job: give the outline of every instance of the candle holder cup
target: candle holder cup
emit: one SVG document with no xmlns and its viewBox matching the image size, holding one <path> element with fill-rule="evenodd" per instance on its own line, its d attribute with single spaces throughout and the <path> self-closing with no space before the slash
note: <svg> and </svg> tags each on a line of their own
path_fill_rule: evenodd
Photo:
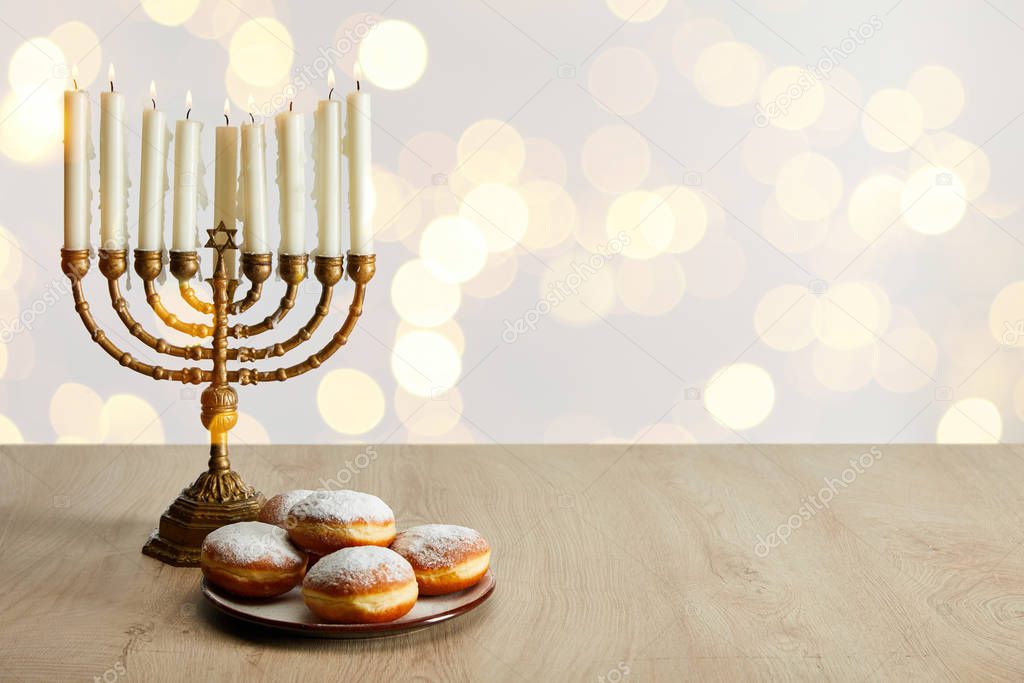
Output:
<svg viewBox="0 0 1024 683">
<path fill-rule="evenodd" d="M 262 347 L 233 345 L 228 341 L 253 337 L 274 330 L 295 304 L 299 287 L 307 276 L 308 255 L 281 255 L 279 272 L 286 289 L 276 310 L 257 323 L 229 325 L 229 318 L 239 315 L 260 300 L 263 285 L 273 272 L 271 253 L 242 253 L 241 270 L 249 285 L 244 297 L 234 299 L 240 281 L 227 276 L 223 252 L 235 248 L 235 230 L 221 223 L 209 232 L 208 246 L 216 250 L 213 276 L 207 280 L 212 290 L 212 301 L 204 301 L 188 284 L 199 269 L 196 251 L 171 251 L 170 271 L 179 281 L 179 293 L 192 309 L 208 318 L 203 322 L 183 321 L 166 309 L 154 284 L 164 269 L 160 251 L 138 250 L 134 252 L 134 270 L 143 282 L 148 304 L 164 325 L 204 341 L 188 346 L 175 345 L 150 333 L 132 315 L 118 283 L 127 270 L 128 250 L 100 249 L 99 268 L 107 281 L 111 305 L 130 334 L 160 355 L 203 363 L 207 367 L 189 366 L 171 369 L 142 362 L 112 342 L 93 317 L 81 283 L 90 269 L 89 250 L 61 250 L 61 267 L 71 282 L 75 308 L 92 339 L 121 365 L 153 379 L 208 386 L 201 393 L 201 422 L 210 433 L 210 452 L 207 469 L 179 494 L 160 518 L 158 527 L 143 546 L 143 553 L 175 566 L 197 566 L 203 540 L 210 531 L 226 524 L 256 519 L 264 497 L 231 468 L 228 455 L 228 432 L 237 424 L 238 395 L 233 385 L 254 385 L 262 382 L 285 381 L 318 368 L 346 343 L 362 312 L 365 290 L 375 271 L 375 255 L 351 254 L 347 257 L 315 256 L 313 272 L 321 287 L 320 299 L 309 320 L 287 339 Z M 329 313 L 334 288 L 342 278 L 345 264 L 354 289 L 346 318 L 326 345 L 299 363 L 263 370 L 252 367 L 228 368 L 229 363 L 254 364 L 283 355 L 308 341 Z"/>
</svg>

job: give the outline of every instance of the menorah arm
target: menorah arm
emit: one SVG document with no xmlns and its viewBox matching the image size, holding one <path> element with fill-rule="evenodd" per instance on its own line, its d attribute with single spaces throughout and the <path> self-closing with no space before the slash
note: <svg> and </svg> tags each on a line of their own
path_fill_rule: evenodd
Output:
<svg viewBox="0 0 1024 683">
<path fill-rule="evenodd" d="M 119 285 L 119 279 L 109 279 L 108 288 L 112 306 L 127 329 L 131 334 L 158 353 L 191 360 L 212 359 L 212 349 L 199 345 L 179 346 L 157 337 L 148 332 L 141 323 L 135 320 L 129 311 L 127 300 L 122 296 Z"/>
<path fill-rule="evenodd" d="M 288 313 L 294 307 L 299 285 L 306 278 L 307 268 L 307 254 L 293 255 L 281 254 L 280 259 L 280 270 L 281 278 L 286 282 L 286 290 L 276 310 L 258 323 L 251 325 L 238 324 L 230 327 L 228 331 L 228 336 L 236 338 L 244 338 L 261 334 L 274 328 Z"/>
<path fill-rule="evenodd" d="M 118 347 L 99 326 L 93 316 L 83 290 L 82 281 L 89 268 L 89 250 L 62 250 L 61 269 L 70 280 L 75 307 L 84 325 L 94 341 L 123 366 L 154 379 L 178 381 L 185 383 L 198 384 L 211 381 L 212 372 L 194 367 L 179 369 L 169 369 L 144 363 Z M 100 250 L 100 269 L 109 280 L 116 281 L 124 271 L 126 266 L 126 254 L 125 250 L 113 251 Z"/>
<path fill-rule="evenodd" d="M 244 385 L 267 381 L 284 381 L 303 374 L 318 367 L 346 343 L 361 316 L 367 283 L 371 280 L 375 272 L 375 255 L 350 255 L 347 266 L 348 275 L 354 282 L 353 296 L 346 319 L 330 341 L 322 348 L 299 363 L 267 371 L 258 371 L 246 368 L 228 373 L 228 381 Z"/>
<path fill-rule="evenodd" d="M 241 257 L 241 270 L 249 281 L 249 287 L 244 297 L 229 304 L 228 311 L 230 315 L 237 315 L 247 310 L 260 300 L 263 284 L 272 273 L 272 253 L 243 253 Z M 171 252 L 171 271 L 179 280 L 179 291 L 183 299 L 195 310 L 203 314 L 212 315 L 214 311 L 214 304 L 200 298 L 188 283 L 198 270 L 198 257 L 195 251 L 189 252 Z"/>
</svg>

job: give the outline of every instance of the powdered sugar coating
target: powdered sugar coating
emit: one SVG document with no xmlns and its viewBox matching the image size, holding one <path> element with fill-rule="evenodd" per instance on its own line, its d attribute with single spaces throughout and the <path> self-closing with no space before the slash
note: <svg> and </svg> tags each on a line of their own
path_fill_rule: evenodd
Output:
<svg viewBox="0 0 1024 683">
<path fill-rule="evenodd" d="M 202 548 L 203 555 L 215 554 L 220 561 L 239 566 L 266 563 L 279 568 L 290 568 L 305 562 L 305 556 L 291 543 L 285 530 L 274 525 L 256 521 L 235 523 L 218 528 L 206 536 Z"/>
<path fill-rule="evenodd" d="M 442 524 L 427 524 L 410 528 L 399 533 L 391 545 L 392 549 L 422 569 L 437 569 L 464 561 L 467 557 L 489 550 L 489 544 L 476 530 L 462 526 Z"/>
<path fill-rule="evenodd" d="M 299 489 L 287 491 L 277 494 L 265 503 L 259 514 L 260 521 L 280 526 L 284 526 L 289 510 L 298 503 L 316 492 L 312 490 Z"/>
<path fill-rule="evenodd" d="M 382 588 L 415 580 L 415 576 L 411 565 L 402 556 L 387 548 L 376 546 L 357 546 L 342 549 L 329 554 L 320 559 L 307 574 L 303 582 L 303 587 L 339 594 L 346 594 L 370 592 L 377 588 Z"/>
<path fill-rule="evenodd" d="M 394 522 L 394 514 L 391 508 L 379 498 L 371 494 L 349 490 L 340 490 L 336 491 L 318 491 L 296 503 L 289 511 L 288 517 L 297 520 L 305 520 L 321 522 L 337 522 L 345 524 L 360 522 L 388 524 Z"/>
</svg>

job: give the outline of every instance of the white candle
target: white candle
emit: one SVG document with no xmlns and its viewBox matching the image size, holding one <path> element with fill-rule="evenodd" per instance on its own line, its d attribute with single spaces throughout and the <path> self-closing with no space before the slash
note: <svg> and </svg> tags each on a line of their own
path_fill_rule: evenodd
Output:
<svg viewBox="0 0 1024 683">
<path fill-rule="evenodd" d="M 318 255 L 333 257 L 342 255 L 341 170 L 341 123 L 342 117 L 341 102 L 330 99 L 335 86 L 334 72 L 331 68 L 328 73 L 328 85 L 330 92 L 327 100 L 320 101 L 314 114 L 314 134 L 313 145 L 316 175 L 313 196 L 317 211 L 318 225 Z"/>
<path fill-rule="evenodd" d="M 200 166 L 199 159 L 199 145 L 201 129 L 201 122 L 189 120 L 192 99 L 190 90 L 186 97 L 186 118 L 177 121 L 175 132 L 175 152 L 174 161 L 175 169 L 172 250 L 179 251 L 193 251 L 197 249 L 196 233 Z"/>
<path fill-rule="evenodd" d="M 215 174 L 214 227 L 223 222 L 228 229 L 236 228 L 238 172 L 238 128 L 229 124 L 229 101 L 225 99 L 224 109 L 225 125 L 216 128 Z M 237 278 L 237 250 L 224 250 L 224 256 L 227 276 L 232 279 Z"/>
<path fill-rule="evenodd" d="M 245 253 L 269 253 L 266 230 L 265 145 L 263 124 L 255 124 L 250 113 L 250 123 L 242 123 L 242 161 L 243 229 L 244 240 L 242 248 Z M 252 108 L 252 100 L 250 96 L 250 111 Z"/>
<path fill-rule="evenodd" d="M 112 91 L 101 93 L 100 170 L 101 248 L 112 250 L 126 249 L 127 244 L 126 227 L 127 191 L 126 152 L 124 141 L 125 117 L 125 99 L 123 95 L 113 91 L 114 69 L 111 63 L 108 74 Z"/>
<path fill-rule="evenodd" d="M 373 254 L 373 226 L 372 222 L 375 202 L 371 168 L 371 119 L 370 96 L 360 90 L 359 83 L 360 71 L 357 63 L 355 68 L 357 89 L 347 95 L 346 130 L 345 142 L 349 168 L 349 205 L 351 240 L 350 252 L 354 254 Z"/>
<path fill-rule="evenodd" d="M 155 251 L 163 249 L 164 243 L 164 200 L 167 187 L 166 160 L 169 137 L 164 114 L 155 107 L 155 83 L 151 82 L 150 93 L 153 107 L 143 110 L 141 165 L 139 200 L 139 233 L 138 248 L 142 250 Z"/>
<path fill-rule="evenodd" d="M 288 111 L 279 113 L 275 118 L 275 124 L 278 147 L 278 183 L 280 203 L 280 213 L 281 239 L 279 253 L 293 255 L 305 253 L 305 190 L 303 145 L 304 141 L 304 126 L 301 114 L 291 111 L 291 103 Z"/>
<path fill-rule="evenodd" d="M 90 172 L 90 116 L 88 94 L 77 89 L 77 67 L 73 67 L 72 76 L 74 88 L 64 93 L 64 248 L 70 250 L 89 249 L 89 228 L 91 215 L 89 182 Z"/>
</svg>

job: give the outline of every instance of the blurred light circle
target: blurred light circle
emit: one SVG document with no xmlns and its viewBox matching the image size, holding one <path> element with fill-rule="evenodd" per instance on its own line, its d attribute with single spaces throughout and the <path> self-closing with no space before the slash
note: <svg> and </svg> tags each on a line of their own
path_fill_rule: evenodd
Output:
<svg viewBox="0 0 1024 683">
<path fill-rule="evenodd" d="M 398 173 L 414 187 L 426 187 L 445 182 L 458 163 L 457 146 L 455 140 L 443 133 L 435 131 L 426 131 L 417 134 L 406 140 L 399 152 L 398 163 Z"/>
<path fill-rule="evenodd" d="M 380 88 L 391 90 L 401 90 L 409 87 L 419 81 L 426 68 L 428 60 L 428 51 L 426 42 L 421 32 L 410 23 L 398 20 L 385 20 L 374 26 L 359 45 L 359 64 L 368 79 Z"/>
<path fill-rule="evenodd" d="M 486 265 L 476 276 L 462 285 L 465 294 L 478 298 L 492 298 L 507 290 L 515 278 L 518 271 L 518 259 L 515 253 L 511 251 L 489 255 Z"/>
<path fill-rule="evenodd" d="M 629 191 L 639 186 L 646 178 L 650 169 L 650 151 L 646 139 L 631 127 L 624 125 L 612 125 L 599 128 L 588 136 L 582 147 L 581 162 L 584 175 L 593 186 L 602 192 L 613 194 Z"/>
<path fill-rule="evenodd" d="M 777 68 L 768 74 L 761 86 L 759 112 L 764 118 L 764 122 L 776 127 L 789 130 L 800 130 L 814 124 L 822 114 L 825 103 L 825 90 L 818 77 L 808 69 L 796 66 L 787 66 Z"/>
<path fill-rule="evenodd" d="M 684 272 L 676 257 L 665 255 L 646 261 L 624 260 L 616 270 L 616 287 L 619 298 L 627 309 L 635 313 L 650 316 L 660 316 L 675 308 L 682 299 L 686 284 Z"/>
<path fill-rule="evenodd" d="M 0 129 L 0 152 L 15 162 L 24 163 L 44 163 L 57 154 L 63 133 L 62 106 L 59 98 L 45 88 L 30 93 L 9 93 L 0 102 L 0 120 L 4 121 Z"/>
<path fill-rule="evenodd" d="M 22 249 L 16 236 L 4 227 L 0 226 L 0 289 L 13 287 L 17 282 L 22 272 L 23 260 Z"/>
<path fill-rule="evenodd" d="M 230 115 L 233 122 L 247 120 L 251 108 L 258 124 L 261 117 L 269 119 L 282 109 L 288 106 L 291 97 L 299 95 L 298 89 L 286 76 L 280 80 L 266 85 L 256 85 L 246 82 L 230 65 L 225 71 L 225 89 L 234 109 Z"/>
<path fill-rule="evenodd" d="M 732 41 L 734 37 L 733 33 L 729 26 L 715 19 L 708 17 L 701 17 L 683 22 L 673 34 L 672 39 L 672 58 L 675 68 L 686 77 L 691 78 L 695 64 L 704 49 L 716 43 Z"/>
<path fill-rule="evenodd" d="M 758 51 L 746 43 L 728 41 L 713 44 L 704 49 L 698 57 L 693 69 L 694 84 L 702 97 L 712 104 L 723 107 L 734 107 L 751 102 L 756 98 L 765 67 L 763 58 Z"/>
<path fill-rule="evenodd" d="M 998 443 L 1002 435 L 1003 425 L 999 410 L 994 403 L 984 398 L 974 397 L 956 401 L 941 418 L 937 427 L 936 443 L 954 443 L 987 444 Z"/>
<path fill-rule="evenodd" d="M 874 241 L 898 222 L 902 212 L 901 205 L 904 183 L 900 178 L 884 173 L 867 177 L 855 188 L 850 197 L 847 210 L 848 223 L 855 233 L 868 242 Z"/>
<path fill-rule="evenodd" d="M 577 221 L 577 210 L 572 198 L 561 185 L 545 180 L 539 180 L 526 183 L 520 187 L 520 194 L 526 203 L 529 213 L 529 223 L 521 242 L 527 249 L 547 249 L 563 243 L 571 237 Z"/>
<path fill-rule="evenodd" d="M 249 445 L 267 445 L 271 443 L 269 435 L 265 428 L 256 418 L 245 412 L 239 410 L 237 423 L 230 433 L 230 438 L 236 442 Z"/>
<path fill-rule="evenodd" d="M 935 65 L 928 65 L 917 70 L 911 75 L 906 88 L 920 103 L 923 114 L 923 123 L 926 128 L 933 129 L 943 128 L 954 122 L 963 110 L 966 98 L 963 83 L 955 73 L 946 67 Z"/>
<path fill-rule="evenodd" d="M 690 431 L 676 424 L 663 422 L 643 427 L 634 435 L 630 441 L 637 444 L 696 444 L 696 439 Z"/>
<path fill-rule="evenodd" d="M 824 344 L 837 350 L 851 350 L 872 344 L 888 327 L 891 315 L 891 307 L 887 295 L 879 288 L 864 282 L 846 282 L 832 286 L 819 300 L 813 321 L 813 328 L 816 336 Z"/>
<path fill-rule="evenodd" d="M 506 251 L 516 246 L 526 232 L 529 224 L 529 210 L 522 197 L 513 189 L 505 185 L 494 183 L 485 183 L 475 187 L 462 199 L 459 215 L 479 226 L 489 251 L 494 252 Z"/>
<path fill-rule="evenodd" d="M 606 219 L 607 238 L 618 240 L 622 245 L 622 253 L 631 259 L 648 259 L 664 252 L 672 241 L 675 220 L 671 208 L 663 197 L 653 192 L 643 191 L 634 191 L 619 196 L 609 207 Z"/>
<path fill-rule="evenodd" d="M 540 285 L 540 296 L 533 306 L 522 314 L 522 319 L 531 328 L 543 324 L 542 319 L 549 314 L 560 321 L 572 325 L 583 325 L 596 322 L 613 309 L 615 302 L 615 280 L 609 257 L 598 253 L 574 251 L 556 259 L 542 275 Z"/>
<path fill-rule="evenodd" d="M 798 253 L 805 253 L 822 245 L 829 235 L 830 223 L 829 219 L 813 221 L 798 220 L 781 208 L 774 197 L 770 197 L 762 208 L 760 215 L 762 233 L 769 242 L 782 252 L 793 254 Z"/>
<path fill-rule="evenodd" d="M 391 283 L 391 298 L 393 306 L 403 320 L 420 327 L 434 327 L 451 318 L 459 308 L 461 301 L 461 293 L 458 285 L 439 281 L 420 259 L 406 261 L 396 272 Z"/>
<path fill-rule="evenodd" d="M 80 443 L 96 443 L 102 441 L 102 432 L 100 418 L 104 403 L 100 396 L 90 387 L 76 383 L 64 383 L 57 388 L 50 401 L 49 414 L 51 425 L 58 437 L 70 438 Z"/>
<path fill-rule="evenodd" d="M 553 142 L 544 138 L 528 138 L 524 141 L 526 154 L 525 163 L 520 180 L 524 183 L 534 181 L 547 181 L 561 185 L 566 183 L 568 176 L 567 160 L 561 148 Z"/>
<path fill-rule="evenodd" d="M 673 215 L 674 226 L 672 237 L 665 250 L 672 253 L 684 253 L 693 249 L 702 240 L 707 229 L 709 219 L 707 206 L 704 201 L 697 193 L 685 186 L 667 186 L 656 189 L 654 193 L 661 197 L 670 209 Z"/>
<path fill-rule="evenodd" d="M 463 400 L 458 388 L 453 388 L 438 396 L 431 398 L 425 398 L 413 395 L 399 387 L 395 392 L 394 399 L 395 411 L 399 420 L 411 434 L 419 436 L 439 436 L 451 431 L 459 422 L 463 408 Z"/>
<path fill-rule="evenodd" d="M 293 40 L 286 27 L 275 19 L 268 17 L 257 17 L 244 22 L 234 33 L 229 46 L 230 64 L 232 70 L 245 82 L 254 86 L 270 86 L 283 80 L 288 76 L 294 56 Z"/>
<path fill-rule="evenodd" d="M 916 391 L 930 384 L 937 364 L 938 356 L 937 346 L 928 333 L 919 328 L 903 327 L 886 332 L 877 348 L 873 372 L 876 382 L 885 389 L 892 392 L 905 393 Z"/>
<path fill-rule="evenodd" d="M 519 133 L 508 123 L 500 120 L 484 119 L 471 124 L 463 133 L 458 142 L 457 149 L 458 166 L 457 171 L 476 183 L 493 182 L 510 183 L 515 181 L 524 166 L 526 154 L 525 144 Z"/>
<path fill-rule="evenodd" d="M 435 277 L 444 282 L 456 284 L 468 281 L 480 272 L 486 262 L 488 252 L 486 242 L 477 224 L 459 216 L 441 216 L 432 221 L 424 230 L 420 243 L 420 255 L 427 267 Z"/>
<path fill-rule="evenodd" d="M 773 288 L 764 294 L 757 306 L 754 317 L 754 325 L 757 335 L 764 344 L 776 350 L 790 352 L 799 350 L 809 345 L 815 338 L 813 322 L 818 302 L 806 287 L 790 284 L 786 284 Z"/>
<path fill-rule="evenodd" d="M 158 23 L 168 26 L 177 26 L 182 24 L 192 16 L 200 4 L 198 0 L 141 0 L 141 7 L 151 19 Z"/>
<path fill-rule="evenodd" d="M 717 421 L 734 430 L 743 430 L 752 428 L 763 422 L 772 411 L 775 400 L 775 387 L 771 376 L 762 367 L 747 363 L 736 363 L 722 368 L 711 378 L 704 388 L 703 397 L 705 407 Z"/>
<path fill-rule="evenodd" d="M 901 199 L 901 208 L 904 222 L 917 232 L 928 235 L 938 235 L 950 231 L 959 224 L 966 211 L 965 189 L 958 176 L 948 169 L 928 166 L 921 169 L 911 175 L 904 187 Z"/>
<path fill-rule="evenodd" d="M 742 283 L 746 273 L 747 260 L 742 245 L 723 230 L 710 230 L 695 249 L 683 256 L 683 264 L 687 277 L 687 292 L 700 299 L 720 299 L 736 291 Z"/>
<path fill-rule="evenodd" d="M 632 47 L 619 46 L 606 49 L 595 58 L 591 65 L 588 78 L 588 86 L 590 93 L 601 106 L 618 115 L 630 115 L 642 111 L 653 100 L 658 84 L 658 75 L 654 63 L 644 52 Z"/>
<path fill-rule="evenodd" d="M 669 0 L 606 0 L 608 8 L 619 18 L 626 22 L 638 23 L 650 21 L 662 11 Z"/>
<path fill-rule="evenodd" d="M 824 106 L 822 112 L 814 124 L 815 129 L 827 131 L 845 131 L 855 129 L 861 114 L 862 89 L 860 83 L 854 75 L 845 69 L 837 68 L 828 73 L 828 87 L 824 87 Z"/>
<path fill-rule="evenodd" d="M 363 434 L 374 428 L 384 417 L 386 406 L 384 394 L 375 380 L 367 374 L 353 368 L 339 368 L 331 371 L 324 375 L 317 388 L 317 404 L 321 417 L 330 428 L 339 433 L 353 435 Z"/>
<path fill-rule="evenodd" d="M 774 185 L 779 172 L 784 163 L 794 157 L 809 150 L 809 144 L 803 132 L 787 130 L 773 126 L 753 127 L 744 139 L 741 148 L 742 159 L 745 167 L 754 179 L 763 184 Z"/>
<path fill-rule="evenodd" d="M 329 55 L 339 76 L 344 74 L 352 83 L 355 79 L 355 66 L 360 56 L 359 45 L 383 20 L 383 16 L 370 12 L 357 12 L 347 17 L 338 27 L 333 34 L 333 47 L 335 51 Z"/>
<path fill-rule="evenodd" d="M 99 415 L 101 439 L 104 443 L 135 444 L 161 444 L 165 442 L 164 432 L 160 416 L 147 400 L 132 394 L 114 394 L 105 401 Z"/>
<path fill-rule="evenodd" d="M 60 47 L 50 38 L 36 37 L 28 40 L 17 47 L 11 57 L 8 69 L 8 78 L 15 96 L 20 99 L 37 91 L 41 87 L 53 94 L 58 94 L 67 88 L 70 71 L 66 58 Z"/>
<path fill-rule="evenodd" d="M 868 384 L 872 378 L 873 362 L 876 348 L 872 345 L 851 349 L 837 349 L 822 345 L 816 345 L 812 352 L 812 367 L 815 378 L 828 390 L 836 392 L 851 392 L 859 390 Z"/>
<path fill-rule="evenodd" d="M 5 444 L 15 444 L 24 443 L 24 438 L 18 426 L 7 416 L 0 414 L 0 443 Z"/>
<path fill-rule="evenodd" d="M 374 165 L 372 173 L 376 204 L 373 216 L 374 237 L 384 242 L 395 242 L 404 239 L 419 227 L 422 216 L 422 208 L 415 191 L 403 177 L 394 174 L 382 167 Z"/>
<path fill-rule="evenodd" d="M 457 381 L 462 368 L 460 355 L 450 341 L 442 335 L 432 331 L 413 331 L 399 337 L 396 341 L 391 360 L 392 371 L 399 385 L 411 394 L 421 397 L 435 397 L 452 388 Z"/>
<path fill-rule="evenodd" d="M 465 334 L 455 318 L 451 318 L 428 331 L 441 335 L 450 342 L 452 346 L 461 357 L 465 352 Z M 403 320 L 397 326 L 394 338 L 396 340 L 411 332 L 420 331 L 421 329 Z"/>
<path fill-rule="evenodd" d="M 929 135 L 922 136 L 915 147 L 918 153 L 909 156 L 909 169 L 914 171 L 931 166 L 943 167 L 953 173 L 963 185 L 966 199 L 975 200 L 988 188 L 991 175 L 991 166 L 989 158 L 983 149 L 952 133 L 942 131 Z"/>
<path fill-rule="evenodd" d="M 1017 281 L 1006 286 L 995 296 L 989 310 L 989 328 L 994 339 L 1002 345 L 1010 347 L 1024 347 L 1024 281 Z"/>
<path fill-rule="evenodd" d="M 904 150 L 913 145 L 923 132 L 923 114 L 920 103 L 911 93 L 904 90 L 890 88 L 880 90 L 873 94 L 864 107 L 864 114 L 862 118 L 862 129 L 867 142 L 878 149 L 887 152 L 896 152 Z"/>
<path fill-rule="evenodd" d="M 67 70 L 65 78 L 70 77 L 72 65 L 78 67 L 78 87 L 87 88 L 96 78 L 101 68 L 102 54 L 101 41 L 93 30 L 86 24 L 80 21 L 69 21 L 58 26 L 50 33 L 49 37 L 60 49 L 66 60 Z"/>
<path fill-rule="evenodd" d="M 817 221 L 827 218 L 837 207 L 843 195 L 843 180 L 839 168 L 829 159 L 812 151 L 797 155 L 786 162 L 780 169 L 776 182 L 775 193 L 779 206 L 794 218 L 804 221 Z"/>
</svg>

